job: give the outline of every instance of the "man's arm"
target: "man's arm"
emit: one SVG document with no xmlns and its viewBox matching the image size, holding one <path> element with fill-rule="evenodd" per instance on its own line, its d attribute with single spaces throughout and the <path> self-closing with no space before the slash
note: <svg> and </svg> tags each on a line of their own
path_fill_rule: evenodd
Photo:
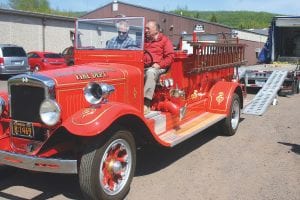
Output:
<svg viewBox="0 0 300 200">
<path fill-rule="evenodd" d="M 165 68 L 171 66 L 172 62 L 173 64 L 174 58 L 174 51 L 172 43 L 165 35 L 164 37 L 164 44 L 165 42 L 164 49 L 162 59 L 158 64 L 159 64 L 160 68 Z"/>
<path fill-rule="evenodd" d="M 113 48 L 113 40 L 112 42 L 113 39 L 109 40 L 106 42 L 106 48 L 110 49 Z"/>
</svg>

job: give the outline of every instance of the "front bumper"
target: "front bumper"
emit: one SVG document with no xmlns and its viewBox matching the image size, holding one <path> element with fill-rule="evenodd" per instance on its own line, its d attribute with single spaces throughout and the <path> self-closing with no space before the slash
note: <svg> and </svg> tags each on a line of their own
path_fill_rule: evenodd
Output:
<svg viewBox="0 0 300 200">
<path fill-rule="evenodd" d="M 6 75 L 10 75 L 21 74 L 30 72 L 30 68 L 26 69 L 28 68 L 24 69 L 10 69 L 4 68 L 6 69 L 0 68 L 0 74 Z"/>
<path fill-rule="evenodd" d="M 62 159 L 44 158 L 13 153 L 5 151 L 0 151 L 0 164 L 2 164 L 24 169 L 34 171 L 47 172 L 54 173 L 75 174 L 77 174 L 77 160 L 66 160 Z"/>
</svg>

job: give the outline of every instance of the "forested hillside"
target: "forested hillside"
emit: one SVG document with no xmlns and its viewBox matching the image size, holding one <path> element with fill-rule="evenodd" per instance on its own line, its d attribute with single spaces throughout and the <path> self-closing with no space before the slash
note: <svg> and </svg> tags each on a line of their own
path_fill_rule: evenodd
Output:
<svg viewBox="0 0 300 200">
<path fill-rule="evenodd" d="M 223 24 L 232 27 L 241 29 L 260 28 L 267 28 L 270 24 L 272 17 L 279 15 L 271 13 L 263 12 L 241 11 L 191 11 L 180 9 L 178 9 L 170 12 L 184 16 L 191 17 L 217 23 Z"/>
<path fill-rule="evenodd" d="M 190 11 L 186 8 L 178 8 L 175 10 L 169 12 L 185 16 L 195 18 L 207 21 L 214 22 L 226 25 L 232 27 L 240 29 L 261 28 L 267 28 L 269 25 L 272 18 L 278 14 L 269 13 L 265 12 L 241 11 Z M 22 10 L 36 12 L 67 16 L 74 17 L 79 17 L 85 14 L 87 12 L 80 12 L 68 11 L 50 8 L 49 0 L 8 0 L 8 4 L 0 3 L 0 8 L 10 8 L 18 10 Z"/>
</svg>

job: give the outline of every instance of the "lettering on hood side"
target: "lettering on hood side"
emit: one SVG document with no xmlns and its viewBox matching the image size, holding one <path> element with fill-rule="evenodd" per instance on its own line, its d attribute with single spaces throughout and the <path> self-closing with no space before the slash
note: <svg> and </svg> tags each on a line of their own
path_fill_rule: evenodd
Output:
<svg viewBox="0 0 300 200">
<path fill-rule="evenodd" d="M 108 77 L 107 73 L 105 71 L 101 71 L 99 72 L 83 73 L 79 74 L 75 74 L 76 79 L 79 80 L 85 80 L 89 79 L 102 78 Z"/>
</svg>

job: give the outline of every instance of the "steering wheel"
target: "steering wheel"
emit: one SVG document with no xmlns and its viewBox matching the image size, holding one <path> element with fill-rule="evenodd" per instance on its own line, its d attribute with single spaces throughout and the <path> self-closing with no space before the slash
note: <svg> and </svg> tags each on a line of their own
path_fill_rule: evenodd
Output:
<svg viewBox="0 0 300 200">
<path fill-rule="evenodd" d="M 145 50 L 144 51 L 144 55 L 148 55 L 150 59 L 150 62 L 148 63 L 143 64 L 145 65 L 145 68 L 151 67 L 154 63 L 153 62 L 153 57 L 149 51 Z"/>
<path fill-rule="evenodd" d="M 137 49 L 141 48 L 136 44 L 130 44 L 124 47 L 126 49 L 132 47 L 139 48 Z"/>
</svg>

